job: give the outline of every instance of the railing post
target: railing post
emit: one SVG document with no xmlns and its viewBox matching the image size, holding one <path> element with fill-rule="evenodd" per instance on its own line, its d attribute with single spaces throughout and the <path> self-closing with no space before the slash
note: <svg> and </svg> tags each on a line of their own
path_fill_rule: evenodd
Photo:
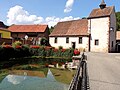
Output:
<svg viewBox="0 0 120 90">
<path fill-rule="evenodd" d="M 87 60 L 87 58 L 85 54 L 83 53 L 78 67 L 75 75 L 72 81 L 68 90 L 87 90 L 88 88 L 88 77 L 87 68 L 87 64 L 85 60 Z"/>
</svg>

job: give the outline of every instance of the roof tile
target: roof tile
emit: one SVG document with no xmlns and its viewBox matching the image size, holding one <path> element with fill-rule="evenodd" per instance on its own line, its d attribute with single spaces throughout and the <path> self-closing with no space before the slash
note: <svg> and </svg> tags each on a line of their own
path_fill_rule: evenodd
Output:
<svg viewBox="0 0 120 90">
<path fill-rule="evenodd" d="M 74 20 L 70 21 L 60 22 L 56 25 L 54 30 L 53 31 L 50 35 L 51 36 L 70 36 L 73 35 L 71 36 L 80 35 L 88 35 L 87 31 L 88 33 L 88 20 L 86 19 L 81 19 L 79 20 Z"/>
<path fill-rule="evenodd" d="M 12 32 L 45 32 L 45 31 L 48 26 L 46 25 L 13 25 L 9 27 L 8 30 L 10 30 Z"/>
<path fill-rule="evenodd" d="M 111 15 L 113 8 L 114 10 L 114 6 L 109 6 L 111 7 L 107 7 L 103 9 L 97 8 L 98 9 L 93 9 L 88 18 L 103 17 L 106 16 L 110 16 L 110 13 Z"/>
</svg>

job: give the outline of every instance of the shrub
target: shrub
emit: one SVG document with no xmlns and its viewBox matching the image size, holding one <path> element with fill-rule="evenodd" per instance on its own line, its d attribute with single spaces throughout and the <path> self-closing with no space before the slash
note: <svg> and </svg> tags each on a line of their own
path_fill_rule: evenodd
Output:
<svg viewBox="0 0 120 90">
<path fill-rule="evenodd" d="M 77 50 L 79 49 L 75 49 L 74 51 L 74 55 L 80 55 L 80 51 Z"/>
<path fill-rule="evenodd" d="M 22 42 L 18 41 L 16 41 L 11 45 L 14 47 L 23 45 L 22 44 Z"/>
<path fill-rule="evenodd" d="M 63 49 L 63 47 L 61 46 L 59 46 L 59 50 Z"/>
<path fill-rule="evenodd" d="M 40 39 L 42 40 L 40 41 L 41 45 L 45 45 L 44 46 L 48 45 L 48 40 L 44 37 Z"/>
<path fill-rule="evenodd" d="M 33 45 L 31 46 L 30 47 L 30 48 L 37 49 L 39 49 L 41 47 L 37 45 Z"/>
<path fill-rule="evenodd" d="M 45 57 L 46 55 L 45 49 L 43 45 L 41 48 L 39 48 L 37 52 L 38 52 L 38 56 L 42 56 Z"/>
</svg>

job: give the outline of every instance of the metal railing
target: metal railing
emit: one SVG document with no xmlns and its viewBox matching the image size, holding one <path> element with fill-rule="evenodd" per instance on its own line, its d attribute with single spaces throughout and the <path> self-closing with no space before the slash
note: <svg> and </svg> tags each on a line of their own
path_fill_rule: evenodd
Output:
<svg viewBox="0 0 120 90">
<path fill-rule="evenodd" d="M 81 59 L 78 67 L 75 75 L 74 76 L 73 80 L 71 82 L 68 90 L 88 90 L 89 88 L 89 80 L 88 75 L 87 68 L 86 55 L 85 57 L 84 52 L 81 57 Z"/>
</svg>

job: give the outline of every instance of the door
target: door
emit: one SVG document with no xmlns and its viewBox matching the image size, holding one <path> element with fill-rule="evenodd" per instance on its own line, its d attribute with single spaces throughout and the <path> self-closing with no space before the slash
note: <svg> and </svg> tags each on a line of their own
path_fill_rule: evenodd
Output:
<svg viewBox="0 0 120 90">
<path fill-rule="evenodd" d="M 74 42 L 72 42 L 72 48 L 74 48 L 75 50 L 76 44 L 75 42 Z"/>
</svg>

